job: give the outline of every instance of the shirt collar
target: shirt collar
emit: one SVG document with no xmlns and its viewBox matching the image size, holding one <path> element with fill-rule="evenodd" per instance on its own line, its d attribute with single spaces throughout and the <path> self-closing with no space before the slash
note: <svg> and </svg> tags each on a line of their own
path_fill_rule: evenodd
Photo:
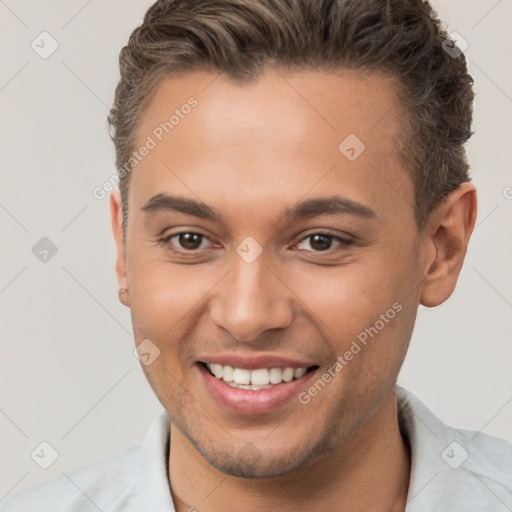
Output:
<svg viewBox="0 0 512 512">
<path fill-rule="evenodd" d="M 446 465 L 441 456 L 442 452 L 449 444 L 446 427 L 428 408 L 411 393 L 397 385 L 396 390 L 399 424 L 402 435 L 408 442 L 411 454 L 411 470 L 407 502 L 408 506 L 407 510 L 411 509 L 422 493 L 428 492 L 428 488 L 440 475 L 444 469 L 441 464 Z"/>
<path fill-rule="evenodd" d="M 138 468 L 139 495 L 141 499 L 141 510 L 157 512 L 175 512 L 171 494 L 168 473 L 168 460 L 170 436 L 170 425 L 167 413 L 164 409 L 149 428 L 141 447 Z"/>
</svg>

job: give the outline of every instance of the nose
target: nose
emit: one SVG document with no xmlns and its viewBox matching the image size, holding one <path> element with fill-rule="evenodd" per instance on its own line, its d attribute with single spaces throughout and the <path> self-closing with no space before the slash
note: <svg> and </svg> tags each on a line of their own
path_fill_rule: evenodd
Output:
<svg viewBox="0 0 512 512">
<path fill-rule="evenodd" d="M 216 325 L 228 331 L 237 341 L 246 343 L 255 340 L 268 330 L 288 327 L 293 321 L 293 294 L 278 277 L 276 271 L 271 269 L 262 257 L 251 263 L 246 262 L 235 255 L 236 260 L 233 268 L 217 286 L 215 295 L 212 299 L 210 310 L 211 318 Z"/>
</svg>

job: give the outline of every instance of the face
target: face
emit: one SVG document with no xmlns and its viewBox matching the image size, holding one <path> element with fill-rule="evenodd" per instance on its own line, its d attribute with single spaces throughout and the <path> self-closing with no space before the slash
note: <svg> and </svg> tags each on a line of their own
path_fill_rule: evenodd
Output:
<svg viewBox="0 0 512 512">
<path fill-rule="evenodd" d="M 382 75 L 350 71 L 335 73 L 304 71 L 293 74 L 271 68 L 251 83 L 238 84 L 226 77 L 197 72 L 162 80 L 141 118 L 136 147 L 151 146 L 132 172 L 128 198 L 129 211 L 126 229 L 126 258 L 117 263 L 120 282 L 128 288 L 136 345 L 148 339 L 161 353 L 151 364 L 142 366 L 154 391 L 168 413 L 172 423 L 211 465 L 229 474 L 241 476 L 278 476 L 302 468 L 333 451 L 342 451 L 358 430 L 376 415 L 392 391 L 409 342 L 420 297 L 420 283 L 425 265 L 421 236 L 414 221 L 414 184 L 398 158 L 401 110 L 392 80 Z"/>
</svg>

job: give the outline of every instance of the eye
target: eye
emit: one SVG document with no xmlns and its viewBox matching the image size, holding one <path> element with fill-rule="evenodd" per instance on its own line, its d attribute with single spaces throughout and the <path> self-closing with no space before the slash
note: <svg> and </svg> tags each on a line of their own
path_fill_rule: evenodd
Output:
<svg viewBox="0 0 512 512">
<path fill-rule="evenodd" d="M 181 232 L 169 236 L 161 240 L 161 242 L 171 247 L 171 249 L 176 250 L 195 251 L 195 250 L 204 248 L 203 243 L 209 239 L 204 235 L 198 233 L 190 232 Z"/>
<path fill-rule="evenodd" d="M 333 243 L 339 247 L 345 245 L 350 245 L 353 241 L 336 236 L 332 234 L 326 233 L 315 233 L 310 235 L 309 235 L 301 240 L 301 242 L 297 246 L 300 250 L 312 251 L 306 247 L 300 245 L 310 244 L 309 245 L 314 252 L 320 252 L 327 251 L 333 248 Z"/>
</svg>

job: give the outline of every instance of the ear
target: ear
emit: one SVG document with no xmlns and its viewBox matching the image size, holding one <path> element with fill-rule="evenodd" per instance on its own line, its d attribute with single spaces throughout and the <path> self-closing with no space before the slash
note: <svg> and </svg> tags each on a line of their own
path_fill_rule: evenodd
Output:
<svg viewBox="0 0 512 512">
<path fill-rule="evenodd" d="M 476 189 L 469 183 L 462 183 L 457 189 L 450 193 L 446 199 L 433 212 L 425 229 L 426 241 L 430 246 L 430 259 L 426 263 L 426 274 L 423 283 L 420 301 L 424 306 L 433 307 L 440 305 L 450 297 L 456 285 L 475 223 L 477 210 Z"/>
<path fill-rule="evenodd" d="M 120 290 L 124 289 L 128 290 L 126 250 L 123 234 L 123 217 L 121 196 L 120 191 L 117 189 L 110 194 L 110 205 L 112 228 L 117 251 L 116 262 L 116 272 Z M 120 291 L 119 296 L 120 300 L 125 306 L 130 307 L 129 295 L 129 291 L 123 292 Z"/>
</svg>

